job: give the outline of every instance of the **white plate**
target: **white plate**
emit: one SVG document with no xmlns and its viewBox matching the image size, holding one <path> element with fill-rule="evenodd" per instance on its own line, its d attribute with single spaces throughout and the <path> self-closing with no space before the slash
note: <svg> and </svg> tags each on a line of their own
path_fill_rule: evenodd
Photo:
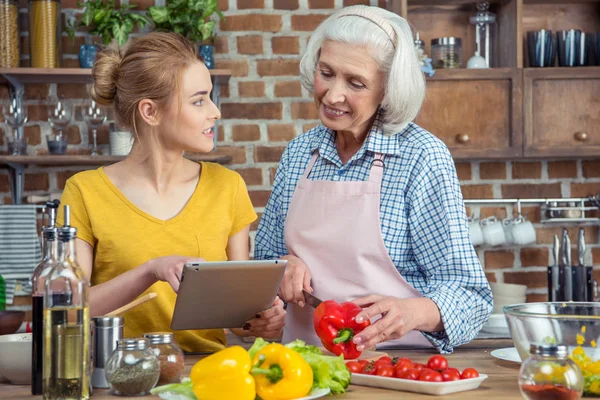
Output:
<svg viewBox="0 0 600 400">
<path fill-rule="evenodd" d="M 311 400 L 323 397 L 329 394 L 330 392 L 330 388 L 315 388 L 307 396 L 296 400 Z"/>
<path fill-rule="evenodd" d="M 510 335 L 508 324 L 504 315 L 505 314 L 491 314 L 486 324 L 482 327 L 481 332 L 499 335 Z"/>
<path fill-rule="evenodd" d="M 427 382 L 377 376 L 352 373 L 351 384 L 365 386 L 420 393 L 435 395 L 441 395 L 477 389 L 488 376 L 483 374 L 476 378 L 467 379 L 463 380 L 446 382 Z"/>
<path fill-rule="evenodd" d="M 498 349 L 491 352 L 491 355 L 496 358 L 501 360 L 518 363 L 521 363 L 521 358 L 516 348 L 514 347 L 508 348 Z"/>
</svg>

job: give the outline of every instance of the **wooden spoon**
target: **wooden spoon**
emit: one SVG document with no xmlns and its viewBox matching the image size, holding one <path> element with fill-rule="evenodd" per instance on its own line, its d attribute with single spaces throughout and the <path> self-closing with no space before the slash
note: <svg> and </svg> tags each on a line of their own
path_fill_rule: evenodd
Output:
<svg viewBox="0 0 600 400">
<path fill-rule="evenodd" d="M 157 293 L 151 292 L 117 309 L 105 314 L 105 316 L 116 316 L 122 314 L 127 311 L 157 297 Z"/>
</svg>

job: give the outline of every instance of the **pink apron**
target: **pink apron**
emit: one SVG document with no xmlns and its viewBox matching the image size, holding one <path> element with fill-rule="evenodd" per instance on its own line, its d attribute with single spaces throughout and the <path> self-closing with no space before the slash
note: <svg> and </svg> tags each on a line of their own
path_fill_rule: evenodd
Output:
<svg viewBox="0 0 600 400">
<path fill-rule="evenodd" d="M 311 181 L 308 177 L 318 157 L 318 151 L 315 151 L 294 192 L 285 222 L 284 237 L 289 254 L 296 256 L 305 262 L 311 272 L 313 294 L 323 300 L 332 299 L 343 302 L 371 294 L 376 294 L 407 298 L 423 297 L 418 291 L 405 281 L 394 265 L 384 244 L 380 227 L 380 187 L 384 168 L 383 155 L 377 153 L 372 163 L 368 181 Z M 283 337 L 284 344 L 298 338 L 310 344 L 322 345 L 313 328 L 313 308 L 307 305 L 301 308 L 295 304 L 289 303 Z M 378 348 L 394 346 L 417 346 L 432 347 L 431 343 L 419 331 L 412 331 L 400 339 L 383 343 Z"/>
</svg>

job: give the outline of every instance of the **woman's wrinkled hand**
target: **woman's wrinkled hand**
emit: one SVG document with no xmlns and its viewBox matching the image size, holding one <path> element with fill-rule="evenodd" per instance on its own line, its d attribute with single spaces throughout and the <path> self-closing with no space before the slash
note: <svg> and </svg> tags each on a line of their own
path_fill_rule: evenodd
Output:
<svg viewBox="0 0 600 400">
<path fill-rule="evenodd" d="M 155 280 L 160 281 L 168 282 L 176 293 L 178 292 L 184 265 L 189 262 L 205 262 L 205 260 L 201 258 L 193 258 L 174 255 L 175 256 L 166 256 L 153 259 L 148 262 L 149 272 L 151 273 Z"/>
<path fill-rule="evenodd" d="M 288 261 L 286 268 L 278 293 L 282 300 L 286 302 L 291 302 L 303 307 L 305 303 L 304 295 L 302 291 L 303 289 L 310 293 L 313 291 L 310 285 L 311 283 L 311 276 L 309 268 L 302 260 L 295 256 L 287 255 L 280 258 Z"/>
<path fill-rule="evenodd" d="M 256 314 L 255 318 L 248 320 L 242 329 L 243 333 L 242 336 L 252 336 L 272 339 L 280 337 L 285 323 L 286 312 L 283 306 L 284 304 L 282 300 L 277 296 L 272 307 L 268 309 Z"/>
</svg>

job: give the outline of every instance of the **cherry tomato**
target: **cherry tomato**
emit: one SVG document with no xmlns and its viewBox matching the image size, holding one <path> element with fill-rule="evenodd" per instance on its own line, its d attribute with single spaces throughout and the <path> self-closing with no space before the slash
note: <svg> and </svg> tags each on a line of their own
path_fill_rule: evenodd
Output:
<svg viewBox="0 0 600 400">
<path fill-rule="evenodd" d="M 354 361 L 348 361 L 350 362 L 346 362 L 346 366 L 351 373 L 358 373 L 362 370 L 363 366 L 358 362 Z"/>
<path fill-rule="evenodd" d="M 406 359 L 401 359 L 403 360 L 398 361 L 396 365 L 395 366 L 395 375 L 397 378 L 401 378 L 402 373 L 403 373 L 409 369 L 412 368 L 412 363 L 410 360 Z"/>
<path fill-rule="evenodd" d="M 448 368 L 448 362 L 446 358 L 440 355 L 435 355 L 430 358 L 429 359 L 427 363 L 427 367 L 433 370 L 437 371 L 441 371 L 447 368 Z"/>
<path fill-rule="evenodd" d="M 441 373 L 442 378 L 444 382 L 460 380 L 460 375 L 459 371 L 454 368 L 450 368 L 443 370 Z"/>
<path fill-rule="evenodd" d="M 389 357 L 385 356 L 378 359 L 374 362 L 376 366 L 391 366 L 392 364 L 392 359 Z"/>
<path fill-rule="evenodd" d="M 394 367 L 390 365 L 386 366 L 379 366 L 377 369 L 376 374 L 377 376 L 386 377 L 394 377 Z"/>
<path fill-rule="evenodd" d="M 479 374 L 476 369 L 472 368 L 467 368 L 462 372 L 461 377 L 461 379 L 467 379 L 479 377 Z"/>
<path fill-rule="evenodd" d="M 399 358 L 396 360 L 396 364 L 398 364 L 402 362 L 406 362 L 412 364 L 412 361 L 410 359 L 406 358 Z"/>
<path fill-rule="evenodd" d="M 360 360 L 356 360 L 356 362 L 358 362 L 361 366 L 362 368 L 369 363 L 369 361 L 362 359 Z"/>
<path fill-rule="evenodd" d="M 442 376 L 439 372 L 428 369 L 425 369 L 420 372 L 419 379 L 420 381 L 435 382 L 442 382 L 443 380 Z"/>
<path fill-rule="evenodd" d="M 413 362 L 412 365 L 414 366 L 412 367 L 420 371 L 421 370 L 427 367 L 424 364 L 418 363 Z"/>
<path fill-rule="evenodd" d="M 371 375 L 375 375 L 377 371 L 377 366 L 372 362 L 370 362 L 364 366 L 361 372 L 363 374 Z"/>
<path fill-rule="evenodd" d="M 416 369 L 412 368 L 407 370 L 399 377 L 402 379 L 414 380 L 418 380 L 419 379 L 420 371 Z"/>
</svg>

